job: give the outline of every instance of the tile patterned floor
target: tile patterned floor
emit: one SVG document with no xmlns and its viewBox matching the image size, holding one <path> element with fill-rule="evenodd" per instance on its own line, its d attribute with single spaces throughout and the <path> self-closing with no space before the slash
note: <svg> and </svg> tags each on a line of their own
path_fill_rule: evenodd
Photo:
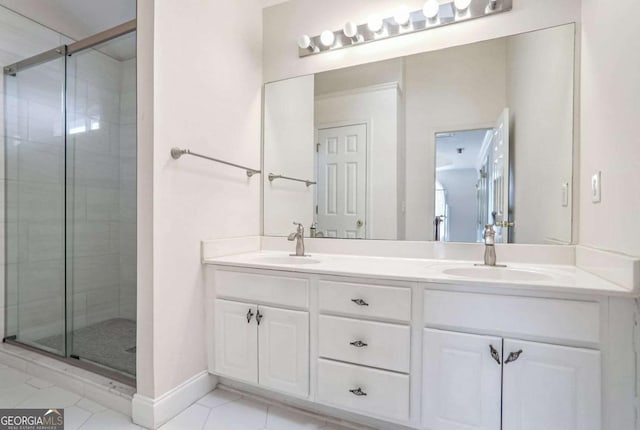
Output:
<svg viewBox="0 0 640 430">
<path fill-rule="evenodd" d="M 225 390 L 215 390 L 205 396 L 161 428 L 161 430 L 339 430 L 348 430 L 291 410 L 253 400 Z M 0 408 L 44 408 L 57 407 L 65 409 L 65 430 L 125 430 L 142 428 L 132 423 L 129 417 L 45 381 L 0 364 Z"/>
</svg>

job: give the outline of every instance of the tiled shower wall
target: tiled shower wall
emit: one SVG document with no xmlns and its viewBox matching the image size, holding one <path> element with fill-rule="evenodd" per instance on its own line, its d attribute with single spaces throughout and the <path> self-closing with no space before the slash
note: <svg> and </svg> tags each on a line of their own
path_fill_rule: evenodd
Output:
<svg viewBox="0 0 640 430">
<path fill-rule="evenodd" d="M 67 188 L 67 253 L 72 276 L 67 285 L 72 294 L 74 328 L 116 317 L 135 319 L 135 157 L 136 153 L 135 96 L 135 60 L 119 61 L 96 51 L 88 51 L 70 57 L 68 63 L 68 129 L 71 133 L 67 143 L 67 174 L 70 184 Z M 62 129 L 59 93 L 47 86 L 47 80 L 57 84 L 62 78 L 60 65 L 52 64 L 33 76 L 21 76 L 20 96 L 7 104 L 20 112 L 19 119 L 9 127 L 13 131 L 7 142 L 12 178 L 2 173 L 2 182 L 13 188 L 13 196 L 19 197 L 8 202 L 8 228 L 14 231 L 8 250 L 9 278 L 7 284 L 7 334 L 33 341 L 46 336 L 60 334 L 64 326 L 64 189 L 63 185 L 65 152 L 62 143 Z M 63 37 L 0 6 L 0 65 L 5 65 L 69 42 Z M 0 124 L 0 139 L 4 143 L 4 124 Z M 0 316 L 3 322 L 5 309 L 0 300 Z M 0 98 L 5 99 L 4 89 L 0 83 Z M 4 297 L 4 284 L 0 290 L 0 297 Z"/>
</svg>

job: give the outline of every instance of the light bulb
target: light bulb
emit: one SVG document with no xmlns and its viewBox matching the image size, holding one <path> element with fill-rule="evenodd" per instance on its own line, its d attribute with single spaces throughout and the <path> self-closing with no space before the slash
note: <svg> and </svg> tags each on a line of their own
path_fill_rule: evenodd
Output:
<svg viewBox="0 0 640 430">
<path fill-rule="evenodd" d="M 427 0 L 423 8 L 423 13 L 425 17 L 431 20 L 435 19 L 438 15 L 439 11 L 439 4 L 438 0 Z"/>
<path fill-rule="evenodd" d="M 321 33 L 320 40 L 323 46 L 328 47 L 332 47 L 335 42 L 335 35 L 332 31 L 328 30 L 326 30 Z"/>
<path fill-rule="evenodd" d="M 397 24 L 401 26 L 405 26 L 409 24 L 410 20 L 410 14 L 409 9 L 405 6 L 404 6 L 399 9 L 398 9 L 394 15 L 394 19 Z"/>
<path fill-rule="evenodd" d="M 371 32 L 376 33 L 380 32 L 382 30 L 383 26 L 383 22 L 381 18 L 377 17 L 371 17 L 368 22 L 368 27 Z"/>
<path fill-rule="evenodd" d="M 467 9 L 469 6 L 471 2 L 471 0 L 454 0 L 454 4 L 456 9 L 461 12 Z"/>
<path fill-rule="evenodd" d="M 315 47 L 314 46 L 309 36 L 305 34 L 306 35 L 301 35 L 298 39 L 298 45 L 300 49 L 303 49 L 313 51 Z"/>
<path fill-rule="evenodd" d="M 343 27 L 343 31 L 346 37 L 351 38 L 354 42 L 358 40 L 359 39 L 358 28 L 356 24 L 352 21 L 347 21 Z"/>
</svg>

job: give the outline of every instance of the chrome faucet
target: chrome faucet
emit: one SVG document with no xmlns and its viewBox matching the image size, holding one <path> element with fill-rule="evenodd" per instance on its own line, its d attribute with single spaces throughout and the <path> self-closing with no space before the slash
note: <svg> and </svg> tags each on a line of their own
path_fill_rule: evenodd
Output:
<svg viewBox="0 0 640 430">
<path fill-rule="evenodd" d="M 304 235 L 304 228 L 301 223 L 293 222 L 293 224 L 297 226 L 296 232 L 292 233 L 288 236 L 288 241 L 292 241 L 296 240 L 296 250 L 295 254 L 290 254 L 293 256 L 305 256 Z"/>
<path fill-rule="evenodd" d="M 504 265 L 500 265 L 496 264 L 497 256 L 496 258 L 495 243 L 495 235 L 494 226 L 491 224 L 487 224 L 484 231 L 483 235 L 485 247 L 484 256 L 484 266 L 497 267 L 507 267 Z"/>
<path fill-rule="evenodd" d="M 485 245 L 484 258 L 484 265 L 489 266 L 496 266 L 495 237 L 495 232 L 492 224 L 487 224 L 484 231 L 483 236 Z"/>
</svg>

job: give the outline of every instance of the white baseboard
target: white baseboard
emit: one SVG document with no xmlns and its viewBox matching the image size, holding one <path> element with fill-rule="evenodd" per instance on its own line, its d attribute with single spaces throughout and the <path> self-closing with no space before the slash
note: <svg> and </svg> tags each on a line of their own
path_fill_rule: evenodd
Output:
<svg viewBox="0 0 640 430">
<path fill-rule="evenodd" d="M 157 398 L 152 398 L 138 394 L 133 395 L 132 408 L 132 418 L 135 423 L 149 429 L 157 429 L 215 388 L 218 379 L 204 370 L 183 383 Z"/>
</svg>

